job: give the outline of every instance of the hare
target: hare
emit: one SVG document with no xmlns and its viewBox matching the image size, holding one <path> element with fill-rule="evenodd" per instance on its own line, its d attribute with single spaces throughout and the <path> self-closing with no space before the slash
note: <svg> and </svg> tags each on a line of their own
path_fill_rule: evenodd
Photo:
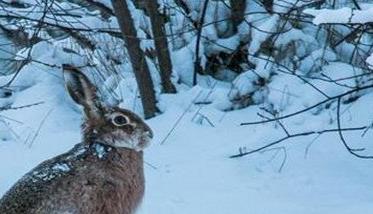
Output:
<svg viewBox="0 0 373 214">
<path fill-rule="evenodd" d="M 133 214 L 141 202 L 144 192 L 143 150 L 149 143 L 153 135 L 151 130 L 140 117 L 130 111 L 116 107 L 110 107 L 99 101 L 96 88 L 82 72 L 70 65 L 63 65 L 66 88 L 73 100 L 84 108 L 85 118 L 82 126 L 83 140 L 69 151 L 46 161 L 42 163 L 22 177 L 3 197 L 0 201 L 0 214 Z"/>
</svg>

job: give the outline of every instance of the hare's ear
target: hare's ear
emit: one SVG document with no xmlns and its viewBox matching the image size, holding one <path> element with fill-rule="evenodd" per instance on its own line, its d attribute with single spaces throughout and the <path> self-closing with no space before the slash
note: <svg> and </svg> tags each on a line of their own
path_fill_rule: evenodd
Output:
<svg viewBox="0 0 373 214">
<path fill-rule="evenodd" d="M 85 114 L 89 117 L 99 117 L 101 110 L 101 105 L 98 99 L 97 94 L 97 89 L 89 80 L 84 74 L 75 67 L 67 64 L 62 65 L 64 75 L 65 83 L 67 90 L 74 101 L 78 104 L 84 107 Z"/>
</svg>

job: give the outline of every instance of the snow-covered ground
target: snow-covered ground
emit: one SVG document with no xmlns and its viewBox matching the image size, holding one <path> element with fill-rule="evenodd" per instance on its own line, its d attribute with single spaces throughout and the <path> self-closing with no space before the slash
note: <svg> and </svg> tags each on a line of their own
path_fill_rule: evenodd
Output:
<svg viewBox="0 0 373 214">
<path fill-rule="evenodd" d="M 250 213 L 263 214 L 281 213 L 294 214 L 314 214 L 329 213 L 344 214 L 369 213 L 373 212 L 373 161 L 358 159 L 349 154 L 340 142 L 336 133 L 322 135 L 316 139 L 315 135 L 292 139 L 263 152 L 231 160 L 229 156 L 238 153 L 238 148 L 245 147 L 249 151 L 284 136 L 283 130 L 271 123 L 253 126 L 238 126 L 241 122 L 261 120 L 257 115 L 260 106 L 254 106 L 229 112 L 219 110 L 225 101 L 221 99 L 228 88 L 226 84 L 220 83 L 211 86 L 180 87 L 180 93 L 173 95 L 161 95 L 159 106 L 165 113 L 147 121 L 154 131 L 155 137 L 152 144 L 145 152 L 146 195 L 139 214 L 155 213 L 166 214 L 214 213 L 219 214 L 235 213 L 246 214 Z M 57 74 L 43 74 L 38 83 L 32 87 L 24 87 L 21 92 L 10 98 L 1 98 L 3 103 L 10 99 L 14 106 L 18 106 L 43 101 L 43 104 L 20 109 L 1 112 L 2 132 L 7 133 L 9 127 L 13 133 L 0 142 L 0 196 L 25 173 L 44 160 L 66 151 L 80 140 L 80 127 L 81 117 L 79 109 L 69 99 L 63 88 L 63 83 Z M 335 128 L 335 105 L 317 115 L 309 113 L 283 121 L 292 133 L 312 130 L 321 130 L 327 128 Z M 368 108 L 373 107 L 373 94 L 367 94 L 352 104 L 348 109 L 342 105 L 344 127 L 365 125 L 372 122 L 372 115 Z M 361 132 L 346 134 L 348 142 L 355 148 L 362 146 L 367 147 L 368 154 L 373 132 L 369 130 L 362 139 Z M 201 106 L 190 104 L 197 100 L 211 100 L 213 104 Z M 289 111 L 302 108 L 302 102 L 293 102 Z M 301 96 L 307 92 L 300 88 L 296 93 Z M 18 80 L 25 84 L 32 79 L 23 79 Z"/>
<path fill-rule="evenodd" d="M 148 61 L 159 102 L 158 107 L 164 113 L 147 121 L 154 131 L 155 137 L 152 144 L 145 152 L 146 194 L 139 214 L 326 214 L 373 214 L 373 160 L 359 159 L 348 153 L 337 133 L 313 134 L 287 140 L 259 152 L 239 158 L 230 158 L 231 155 L 253 150 L 286 136 L 279 124 L 269 123 L 240 127 L 241 122 L 261 121 L 258 113 L 271 117 L 262 108 L 271 110 L 280 116 L 295 112 L 355 88 L 372 84 L 371 71 L 352 66 L 351 61 L 358 46 L 369 58 L 360 59 L 373 69 L 373 55 L 370 47 L 372 36 L 367 33 L 361 35 L 361 45 L 356 46 L 352 41 L 346 41 L 334 46 L 335 41 L 329 41 L 329 31 L 322 28 L 326 23 L 333 23 L 334 30 L 343 40 L 357 40 L 345 36 L 359 29 L 352 28 L 348 30 L 335 24 L 372 23 L 373 6 L 367 0 L 360 4 L 361 10 L 344 7 L 335 9 L 306 9 L 305 13 L 314 17 L 313 22 L 316 26 L 294 20 L 284 22 L 285 14 L 296 5 L 300 6 L 311 2 L 294 0 L 284 1 L 274 1 L 273 13 L 264 8 L 261 1 L 247 1 L 245 21 L 237 27 L 237 33 L 226 38 L 224 33 L 229 33 L 230 23 L 223 21 L 229 17 L 229 8 L 225 6 L 227 1 L 210 1 L 205 18 L 206 25 L 202 32 L 201 50 L 200 55 L 203 66 L 210 54 L 234 53 L 241 44 L 246 43 L 250 55 L 246 57 L 255 67 L 245 66 L 239 74 L 222 69 L 220 78 L 232 83 L 219 81 L 209 77 L 198 77 L 198 86 L 191 87 L 193 66 L 196 56 L 194 52 L 197 40 L 194 31 L 189 28 L 183 13 L 175 9 L 170 17 L 170 34 L 185 32 L 172 39 L 171 54 L 174 74 L 171 79 L 177 84 L 178 95 L 160 95 L 160 81 L 154 62 Z M 29 48 L 18 49 L 6 45 L 0 59 L 11 57 L 19 61 L 30 57 L 34 60 L 23 67 L 16 78 L 4 75 L 11 73 L 13 64 L 3 60 L 0 78 L 0 86 L 12 81 L 10 93 L 0 87 L 0 197 L 4 194 L 21 176 L 43 161 L 68 150 L 80 140 L 81 111 L 70 99 L 65 90 L 61 71 L 57 67 L 63 63 L 84 66 L 90 78 L 96 77 L 95 82 L 105 96 L 107 87 L 120 97 L 121 105 L 141 113 L 136 82 L 130 66 L 126 61 L 117 64 L 118 59 L 125 59 L 122 41 L 117 41 L 105 34 L 81 34 L 88 36 L 96 43 L 96 50 L 89 54 L 70 37 L 55 38 L 42 30 L 38 36 L 45 39 Z M 336 115 L 337 104 L 334 100 L 304 113 L 281 121 L 291 134 L 337 128 Z M 343 128 L 369 126 L 373 123 L 373 92 L 371 88 L 354 94 L 342 97 L 341 122 Z M 57 18 L 51 13 L 49 23 L 69 27 L 73 22 L 76 29 L 115 29 L 117 25 L 114 16 L 106 20 L 98 17 L 96 11 L 88 11 L 70 1 L 57 2 L 50 5 L 56 12 L 61 8 L 70 10 L 76 15 Z M 373 155 L 373 129 L 343 133 L 350 148 L 366 148 L 358 154 Z M 143 50 L 153 48 L 153 41 L 148 39 L 150 25 L 143 13 L 130 4 L 131 9 Z M 32 35 L 35 30 L 35 23 L 4 20 L 2 25 L 19 27 Z M 266 50 L 260 51 L 268 39 L 276 34 L 280 26 L 286 30 L 277 38 L 273 40 L 274 52 L 267 56 Z M 197 18 L 202 1 L 185 0 L 191 11 L 192 18 Z M 4 17 L 15 12 L 23 14 L 24 8 L 1 10 Z M 39 19 L 42 14 L 37 10 L 27 11 L 28 17 Z M 103 78 L 97 79 L 96 69 L 100 71 Z M 102 0 L 106 6 L 111 7 L 110 0 Z M 0 43 L 11 43 L 0 36 Z M 248 103 L 256 104 L 239 110 Z M 336 2 L 349 5 L 352 1 Z M 168 7 L 165 3 L 175 1 L 158 1 Z M 111 60 L 100 58 L 109 55 Z M 23 0 L 33 5 L 35 1 Z"/>
</svg>

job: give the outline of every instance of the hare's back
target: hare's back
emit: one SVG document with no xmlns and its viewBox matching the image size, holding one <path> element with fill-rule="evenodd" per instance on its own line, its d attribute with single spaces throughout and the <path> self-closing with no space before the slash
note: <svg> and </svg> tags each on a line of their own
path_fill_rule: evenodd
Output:
<svg viewBox="0 0 373 214">
<path fill-rule="evenodd" d="M 142 165 L 136 164 L 135 159 L 142 160 L 142 153 L 138 153 L 134 151 L 126 151 L 121 155 L 110 147 L 100 145 L 88 147 L 87 145 L 77 144 L 73 149 L 66 153 L 46 161 L 42 163 L 28 173 L 12 187 L 0 201 L 0 214 L 55 214 L 67 213 L 78 214 L 123 214 L 132 213 L 141 200 L 144 190 Z"/>
<path fill-rule="evenodd" d="M 79 158 L 82 162 L 86 157 L 84 146 L 78 143 L 73 149 L 66 153 L 51 159 L 43 162 L 21 178 L 12 188 L 8 190 L 0 200 L 0 214 L 31 214 L 56 213 L 51 209 L 56 210 L 66 207 L 66 213 L 72 213 L 73 206 L 69 200 L 67 199 L 71 193 L 73 193 L 72 189 L 75 188 L 81 189 L 82 182 L 78 180 L 79 174 L 85 172 L 77 172 L 75 168 L 79 165 Z M 46 211 L 41 211 L 42 207 Z"/>
</svg>

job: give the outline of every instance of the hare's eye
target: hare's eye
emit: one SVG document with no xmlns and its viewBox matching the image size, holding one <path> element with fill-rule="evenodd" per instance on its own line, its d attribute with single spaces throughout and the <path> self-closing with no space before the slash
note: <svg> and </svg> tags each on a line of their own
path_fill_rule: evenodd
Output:
<svg viewBox="0 0 373 214">
<path fill-rule="evenodd" d="M 123 115 L 117 115 L 113 117 L 112 120 L 113 124 L 117 126 L 122 126 L 128 124 L 128 122 L 129 122 L 127 117 Z"/>
</svg>

